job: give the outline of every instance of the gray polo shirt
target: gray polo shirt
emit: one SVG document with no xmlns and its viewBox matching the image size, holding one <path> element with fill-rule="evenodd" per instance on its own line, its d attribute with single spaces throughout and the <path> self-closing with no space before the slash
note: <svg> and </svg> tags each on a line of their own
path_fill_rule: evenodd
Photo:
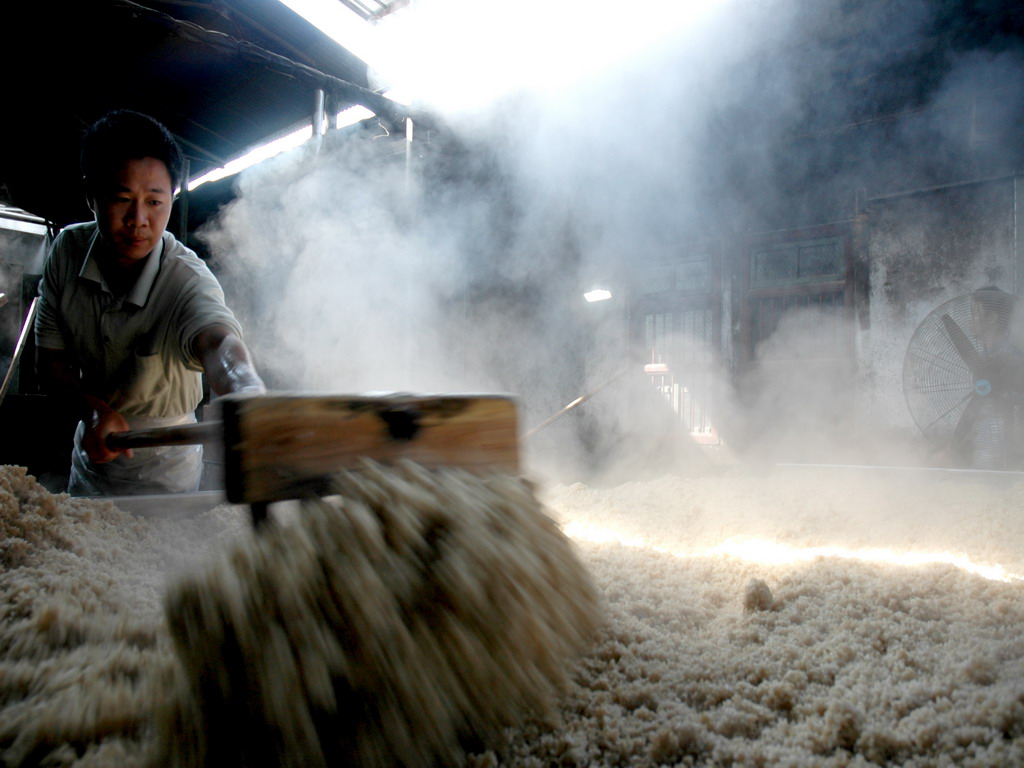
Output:
<svg viewBox="0 0 1024 768">
<path fill-rule="evenodd" d="M 67 226 L 55 239 L 43 272 L 35 328 L 36 346 L 71 352 L 80 370 L 83 391 L 97 397 L 127 417 L 175 417 L 194 411 L 202 398 L 201 365 L 192 347 L 198 332 L 214 324 L 225 325 L 241 336 L 241 327 L 225 302 L 222 287 L 203 261 L 168 232 L 149 256 L 134 286 L 123 296 L 115 296 L 106 284 L 93 254 L 99 235 L 95 222 Z"/>
</svg>

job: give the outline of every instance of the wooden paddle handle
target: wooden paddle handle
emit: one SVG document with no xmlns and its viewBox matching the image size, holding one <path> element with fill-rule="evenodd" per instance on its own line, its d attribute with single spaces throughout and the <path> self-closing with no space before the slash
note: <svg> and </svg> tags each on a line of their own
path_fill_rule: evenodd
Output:
<svg viewBox="0 0 1024 768">
<path fill-rule="evenodd" d="M 121 450 L 129 448 L 139 448 L 199 444 L 220 444 L 223 438 L 223 426 L 219 421 L 204 422 L 113 433 L 107 436 L 106 445 L 113 450 Z"/>
</svg>

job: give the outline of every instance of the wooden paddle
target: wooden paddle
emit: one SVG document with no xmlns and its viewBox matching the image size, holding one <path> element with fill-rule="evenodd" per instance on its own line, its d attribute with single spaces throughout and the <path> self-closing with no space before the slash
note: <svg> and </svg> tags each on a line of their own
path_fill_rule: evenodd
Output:
<svg viewBox="0 0 1024 768">
<path fill-rule="evenodd" d="M 263 506 L 271 502 L 328 492 L 330 475 L 342 469 L 356 468 L 364 457 L 383 463 L 407 459 L 426 466 L 458 467 L 477 472 L 519 473 L 516 404 L 510 397 L 495 395 L 274 395 L 222 397 L 219 401 L 223 421 L 114 433 L 107 438 L 110 447 L 131 448 L 202 443 L 223 445 L 227 501 L 253 505 L 254 518 L 260 518 Z"/>
</svg>

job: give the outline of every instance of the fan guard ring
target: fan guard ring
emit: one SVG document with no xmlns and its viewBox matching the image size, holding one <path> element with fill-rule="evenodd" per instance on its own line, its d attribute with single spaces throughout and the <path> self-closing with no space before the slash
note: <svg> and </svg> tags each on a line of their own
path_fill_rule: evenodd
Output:
<svg viewBox="0 0 1024 768">
<path fill-rule="evenodd" d="M 1024 387 L 1024 312 L 1019 312 L 1017 296 L 994 288 L 987 288 L 954 297 L 932 310 L 921 322 L 911 337 L 904 357 L 903 386 L 907 405 L 916 424 L 929 441 L 940 447 L 949 448 L 967 457 L 973 467 L 1002 468 L 1008 460 Z"/>
</svg>

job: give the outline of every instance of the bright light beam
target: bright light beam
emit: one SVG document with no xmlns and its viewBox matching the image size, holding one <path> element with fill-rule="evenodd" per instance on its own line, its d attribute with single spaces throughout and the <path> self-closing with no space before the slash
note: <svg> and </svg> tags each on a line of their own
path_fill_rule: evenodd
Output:
<svg viewBox="0 0 1024 768">
<path fill-rule="evenodd" d="M 518 90 L 552 90 L 613 68 L 626 59 L 642 54 L 660 39 L 695 27 L 725 0 L 650 0 L 642 14 L 625 12 L 620 4 L 593 3 L 589 0 L 566 0 L 553 4 L 545 0 L 434 0 L 410 5 L 371 24 L 335 0 L 280 0 L 283 4 L 365 62 L 374 76 L 431 108 L 447 111 L 478 107 L 487 101 Z"/>
<path fill-rule="evenodd" d="M 370 24 L 336 0 L 278 0 L 365 63 L 379 77 L 389 82 L 385 95 L 409 104 L 414 99 L 427 100 L 439 107 L 474 104 L 517 88 L 569 81 L 608 63 L 602 57 L 618 60 L 633 53 L 674 28 L 693 23 L 723 0 L 652 0 L 660 7 L 643 16 L 624 14 L 617 5 L 609 8 L 582 0 L 573 0 L 554 6 L 540 0 L 480 3 L 476 0 L 433 0 L 424 7 L 415 5 L 391 15 L 378 25 Z M 305 127 L 252 150 L 224 165 L 188 182 L 188 190 L 231 175 L 275 155 L 300 145 L 312 136 L 311 128 Z M 338 114 L 338 127 L 351 124 L 372 114 L 358 106 Z M 530 41 L 532 55 L 526 59 L 519 55 L 523 39 Z M 658 18 L 658 24 L 649 24 L 650 17 Z M 565 49 L 567 42 L 574 46 L 571 53 Z M 530 62 L 534 70 L 523 69 Z"/>
<path fill-rule="evenodd" d="M 371 66 L 422 104 L 445 113 L 477 108 L 513 92 L 559 92 L 618 68 L 627 60 L 644 55 L 662 40 L 694 31 L 723 0 L 649 0 L 642 13 L 633 13 L 623 4 L 570 0 L 552 3 L 547 0 L 429 0 L 406 8 L 379 21 L 374 55 L 380 57 Z"/>
<path fill-rule="evenodd" d="M 1007 571 L 1002 565 L 984 565 L 973 562 L 967 555 L 948 552 L 913 552 L 879 548 L 854 549 L 834 546 L 820 547 L 801 547 L 759 538 L 731 538 L 716 546 L 688 552 L 676 551 L 652 545 L 641 537 L 623 535 L 613 530 L 578 522 L 569 522 L 563 529 L 566 535 L 574 539 L 596 543 L 616 543 L 622 546 L 645 549 L 682 558 L 726 556 L 753 563 L 776 566 L 812 561 L 819 558 L 832 558 L 854 560 L 861 562 L 913 567 L 935 564 L 948 564 L 968 573 L 1007 583 L 1024 581 L 1024 577 Z"/>
<path fill-rule="evenodd" d="M 188 185 L 189 192 L 205 183 L 215 181 L 240 172 L 246 168 L 288 150 L 299 146 L 312 137 L 312 126 L 308 125 L 293 132 L 262 145 L 256 147 L 245 154 L 230 161 L 220 168 L 214 169 L 202 175 L 191 180 Z"/>
<path fill-rule="evenodd" d="M 289 150 L 300 146 L 312 137 L 312 125 L 307 125 L 281 137 L 258 146 L 225 164 L 191 180 L 188 186 L 189 192 L 205 183 L 215 181 L 240 172 L 244 169 Z M 335 127 L 342 128 L 373 116 L 373 112 L 359 105 L 349 108 L 337 114 L 334 119 Z"/>
<path fill-rule="evenodd" d="M 279 1 L 371 67 L 380 68 L 382 56 L 377 28 L 367 22 L 337 0 L 281 0 Z"/>
</svg>

